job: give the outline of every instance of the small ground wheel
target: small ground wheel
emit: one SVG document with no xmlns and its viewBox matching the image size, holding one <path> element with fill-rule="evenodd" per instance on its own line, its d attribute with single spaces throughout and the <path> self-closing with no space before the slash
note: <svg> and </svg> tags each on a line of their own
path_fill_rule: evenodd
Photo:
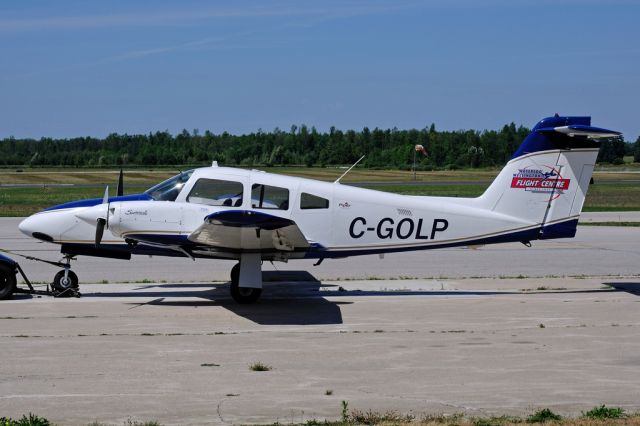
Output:
<svg viewBox="0 0 640 426">
<path fill-rule="evenodd" d="M 10 298 L 15 290 L 17 282 L 16 279 L 16 270 L 6 266 L 0 265 L 0 300 Z"/>
<path fill-rule="evenodd" d="M 262 288 L 256 288 L 240 287 L 237 281 L 232 281 L 230 287 L 230 292 L 232 297 L 237 303 L 242 304 L 251 304 L 256 302 L 260 297 L 262 292 Z"/>
<path fill-rule="evenodd" d="M 65 276 L 65 270 L 60 270 L 55 276 L 52 285 L 53 290 L 58 293 L 62 293 L 61 296 L 65 296 L 69 297 L 75 295 L 79 287 L 79 283 L 77 275 L 73 271 L 69 270 L 66 279 Z M 66 291 L 71 290 L 73 291 Z"/>
</svg>

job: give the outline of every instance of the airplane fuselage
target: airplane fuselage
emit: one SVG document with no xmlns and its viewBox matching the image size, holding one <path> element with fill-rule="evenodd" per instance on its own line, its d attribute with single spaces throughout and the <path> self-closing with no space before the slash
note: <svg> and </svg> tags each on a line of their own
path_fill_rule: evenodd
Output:
<svg viewBox="0 0 640 426">
<path fill-rule="evenodd" d="M 204 218 L 214 213 L 226 211 L 253 211 L 293 220 L 308 240 L 314 242 L 308 251 L 273 254 L 267 251 L 263 253 L 263 259 L 342 257 L 355 255 L 512 241 L 528 241 L 536 238 L 541 225 L 539 221 L 527 221 L 481 208 L 479 198 L 460 198 L 413 196 L 394 194 L 351 186 L 267 173 L 261 171 L 219 167 L 208 167 L 194 170 L 173 201 L 155 200 L 152 193 L 130 196 L 125 200 L 115 197 L 109 202 L 108 231 L 99 245 L 95 244 L 95 219 L 104 208 L 102 201 L 71 203 L 49 209 L 28 218 L 19 227 L 26 234 L 63 246 L 63 251 L 92 255 L 106 255 L 111 251 L 161 255 L 224 258 L 240 258 L 238 253 L 230 253 L 199 246 L 187 238 L 202 224 Z M 263 184 L 284 199 L 277 202 L 264 200 L 261 209 L 255 188 Z M 237 192 L 233 194 L 218 194 L 233 186 Z M 226 187 L 216 193 L 216 183 Z M 547 202 L 549 196 L 542 196 L 540 202 Z M 210 186 L 198 191 L 203 182 Z"/>
</svg>

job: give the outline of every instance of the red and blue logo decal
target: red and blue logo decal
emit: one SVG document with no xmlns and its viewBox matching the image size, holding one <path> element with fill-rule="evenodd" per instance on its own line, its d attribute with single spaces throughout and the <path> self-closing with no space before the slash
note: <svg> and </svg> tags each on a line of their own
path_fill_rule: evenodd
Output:
<svg viewBox="0 0 640 426">
<path fill-rule="evenodd" d="M 570 188 L 570 179 L 563 178 L 555 168 L 548 166 L 530 166 L 519 170 L 513 176 L 511 183 L 511 188 L 515 188 L 538 193 L 551 193 L 557 191 L 559 195 Z"/>
</svg>

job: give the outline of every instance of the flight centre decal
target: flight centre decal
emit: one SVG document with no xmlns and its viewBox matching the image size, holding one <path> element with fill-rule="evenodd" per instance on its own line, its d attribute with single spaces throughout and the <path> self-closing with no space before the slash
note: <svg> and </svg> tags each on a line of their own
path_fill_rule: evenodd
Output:
<svg viewBox="0 0 640 426">
<path fill-rule="evenodd" d="M 570 184 L 570 179 L 564 179 L 555 168 L 548 166 L 530 166 L 519 170 L 513 176 L 511 183 L 511 188 L 521 189 L 532 192 L 539 193 L 550 193 L 557 191 L 558 196 L 568 189 Z"/>
</svg>

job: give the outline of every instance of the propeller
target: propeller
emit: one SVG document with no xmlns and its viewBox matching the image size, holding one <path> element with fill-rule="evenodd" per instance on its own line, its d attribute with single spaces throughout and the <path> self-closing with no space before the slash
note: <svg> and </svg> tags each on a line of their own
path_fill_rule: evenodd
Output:
<svg viewBox="0 0 640 426">
<path fill-rule="evenodd" d="M 120 170 L 117 187 L 117 196 L 123 196 L 124 194 L 123 174 L 123 169 L 121 168 Z"/>
<path fill-rule="evenodd" d="M 105 227 L 108 229 L 109 205 L 109 188 L 108 185 L 105 189 L 102 205 L 107 204 L 106 214 L 106 218 L 100 217 L 96 218 L 96 222 L 95 245 L 97 246 L 101 243 Z M 121 169 L 120 179 L 118 183 L 118 190 L 122 189 L 121 188 L 122 171 Z"/>
<path fill-rule="evenodd" d="M 98 218 L 97 221 L 96 225 L 95 242 L 96 246 L 100 244 L 103 236 L 104 230 L 106 223 L 106 219 L 100 218 Z"/>
</svg>

